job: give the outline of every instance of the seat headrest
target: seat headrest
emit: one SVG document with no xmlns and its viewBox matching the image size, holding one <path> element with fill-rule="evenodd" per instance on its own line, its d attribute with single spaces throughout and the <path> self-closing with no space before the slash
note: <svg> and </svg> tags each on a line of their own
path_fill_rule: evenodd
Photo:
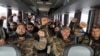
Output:
<svg viewBox="0 0 100 56">
<path fill-rule="evenodd" d="M 94 53 L 91 47 L 84 45 L 71 45 L 73 46 L 66 47 L 64 51 L 63 56 L 93 56 L 93 52 Z"/>
<path fill-rule="evenodd" d="M 21 56 L 21 52 L 16 48 L 13 46 L 0 46 L 0 56 Z"/>
</svg>

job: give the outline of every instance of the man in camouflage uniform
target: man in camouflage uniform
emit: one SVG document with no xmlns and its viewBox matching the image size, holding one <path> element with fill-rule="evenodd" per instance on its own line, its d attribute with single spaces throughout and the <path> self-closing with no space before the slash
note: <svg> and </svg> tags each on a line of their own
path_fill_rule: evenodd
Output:
<svg viewBox="0 0 100 56">
<path fill-rule="evenodd" d="M 94 56 L 100 56 L 100 26 L 98 25 L 93 25 L 91 34 L 91 38 L 90 45 L 94 50 Z"/>
<path fill-rule="evenodd" d="M 22 52 L 22 56 L 38 56 L 37 51 L 38 50 L 42 50 L 46 48 L 47 42 L 46 38 L 45 37 L 45 32 L 44 31 L 40 31 L 37 33 L 39 36 L 39 41 L 38 41 L 33 38 L 29 36 L 26 36 L 25 32 L 26 33 L 25 25 L 21 24 L 19 25 L 18 26 L 16 32 L 18 36 L 17 37 L 14 35 L 9 37 L 13 37 L 9 39 L 8 42 L 9 43 L 13 43 L 18 46 L 21 50 Z"/>
<path fill-rule="evenodd" d="M 42 18 L 41 16 L 41 24 L 40 29 L 44 31 L 45 32 L 47 37 L 46 38 L 47 40 L 48 41 L 51 36 L 52 36 L 50 32 L 49 25 L 49 18 L 47 16 L 43 16 Z M 45 50 L 38 51 L 39 55 L 40 56 L 47 56 L 47 51 L 48 47 L 47 49 L 48 43 L 49 42 L 47 42 L 47 46 L 46 46 Z"/>
<path fill-rule="evenodd" d="M 71 29 L 71 33 L 74 34 L 75 38 L 75 40 L 74 40 L 76 44 L 85 44 L 89 45 L 90 40 L 88 36 L 84 31 L 83 28 L 84 28 L 88 25 L 84 22 L 79 22 L 81 23 L 77 24 L 78 23 L 77 18 L 73 18 L 69 26 Z"/>
<path fill-rule="evenodd" d="M 33 56 L 37 55 L 38 56 L 38 55 L 37 51 L 40 50 L 42 50 L 46 48 L 47 41 L 44 34 L 46 34 L 42 31 L 39 31 L 38 33 L 40 37 L 39 41 L 35 40 L 31 38 L 29 38 L 24 41 L 20 44 L 20 48 L 21 48 L 23 52 L 23 56 Z"/>
<path fill-rule="evenodd" d="M 46 52 L 48 56 L 50 53 L 51 43 L 50 42 L 51 40 L 49 39 L 53 39 L 56 34 L 55 31 L 55 24 L 52 22 L 50 22 L 48 17 L 42 17 L 41 20 L 41 25 L 40 29 L 44 30 L 46 32 L 48 44 L 47 43 L 47 48 Z M 58 38 L 58 37 L 57 36 L 57 38 Z"/>
<path fill-rule="evenodd" d="M 51 23 L 52 22 L 50 22 L 48 17 L 45 16 L 41 18 L 41 25 L 40 29 L 44 30 L 45 31 L 47 36 L 50 37 L 54 36 L 54 34 L 52 33 L 55 33 L 51 30 L 54 28 L 50 26 L 52 26 Z"/>
<path fill-rule="evenodd" d="M 90 40 L 88 36 L 82 29 L 83 28 L 76 28 L 73 33 L 74 33 L 75 38 L 74 42 L 75 40 L 75 44 L 84 44 L 89 45 Z"/>
<path fill-rule="evenodd" d="M 71 41 L 72 36 L 73 37 L 70 33 L 70 28 L 68 27 L 63 27 L 61 31 L 61 33 L 62 37 L 58 38 L 59 37 L 55 36 L 50 39 L 49 40 L 50 45 L 51 47 L 51 51 L 50 49 L 51 53 L 52 54 L 55 56 L 62 56 L 63 52 L 65 46 L 67 46 L 74 43 L 72 42 L 74 41 Z"/>
<path fill-rule="evenodd" d="M 8 39 L 8 43 L 12 43 L 15 44 L 20 41 L 25 39 L 28 38 L 32 37 L 33 36 L 29 33 L 27 33 L 26 28 L 24 24 L 19 24 L 17 27 L 16 31 L 14 33 L 10 34 Z"/>
</svg>

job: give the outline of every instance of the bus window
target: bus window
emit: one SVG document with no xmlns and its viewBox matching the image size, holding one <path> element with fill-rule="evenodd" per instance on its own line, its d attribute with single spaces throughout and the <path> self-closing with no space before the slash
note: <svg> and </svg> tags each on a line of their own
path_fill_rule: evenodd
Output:
<svg viewBox="0 0 100 56">
<path fill-rule="evenodd" d="M 12 14 L 16 14 L 17 15 L 13 17 L 13 22 L 17 22 L 18 18 L 18 10 L 13 10 L 12 8 Z"/>
<path fill-rule="evenodd" d="M 5 16 L 6 18 L 3 22 L 3 27 L 6 28 L 7 28 L 7 12 L 7 8 L 0 6 L 0 17 L 3 16 Z"/>
<path fill-rule="evenodd" d="M 87 25 L 88 21 L 89 11 L 89 9 L 83 9 L 82 11 L 81 18 L 80 22 L 85 22 Z M 87 28 L 86 26 L 85 28 L 82 29 L 86 32 Z"/>
<path fill-rule="evenodd" d="M 69 14 L 68 21 L 68 27 L 71 21 L 74 17 L 75 11 L 71 11 Z"/>
</svg>

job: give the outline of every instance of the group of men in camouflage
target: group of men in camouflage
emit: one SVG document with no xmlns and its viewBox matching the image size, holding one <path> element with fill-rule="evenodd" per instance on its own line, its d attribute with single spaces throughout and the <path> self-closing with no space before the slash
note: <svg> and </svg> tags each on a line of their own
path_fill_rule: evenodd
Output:
<svg viewBox="0 0 100 56">
<path fill-rule="evenodd" d="M 32 26 L 32 24 L 27 25 L 26 27 L 26 25 L 22 23 L 17 25 L 17 26 L 16 31 L 9 35 L 9 38 L 7 38 L 7 41 L 5 38 L 0 37 L 0 45 L 3 45 L 7 43 L 16 45 L 21 51 L 22 52 L 22 56 L 62 56 L 63 54 L 64 47 L 72 44 L 85 44 L 92 47 L 94 49 L 95 53 L 95 55 L 93 56 L 100 56 L 100 50 L 99 52 L 100 48 L 100 26 L 94 25 L 93 26 L 91 30 L 91 33 L 89 34 L 85 34 L 85 33 L 82 29 L 87 26 L 84 22 L 82 22 L 77 25 L 75 25 L 77 22 L 77 18 L 73 18 L 69 26 L 59 26 L 59 22 L 57 22 L 55 23 L 49 20 L 48 17 L 42 17 L 41 20 L 41 25 L 39 25 L 37 26 L 39 30 L 38 31 L 34 33 L 30 31 L 32 27 L 30 28 L 26 28 L 30 26 L 29 25 Z M 29 29 L 29 33 L 28 31 Z M 4 41 L 6 40 L 6 42 Z"/>
</svg>

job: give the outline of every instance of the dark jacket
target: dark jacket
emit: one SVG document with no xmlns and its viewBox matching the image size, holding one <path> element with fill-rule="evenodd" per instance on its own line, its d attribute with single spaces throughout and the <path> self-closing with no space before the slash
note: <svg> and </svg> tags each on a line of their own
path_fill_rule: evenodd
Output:
<svg viewBox="0 0 100 56">
<path fill-rule="evenodd" d="M 15 32 L 14 33 L 9 35 L 8 41 L 9 43 L 13 43 L 15 41 L 17 41 L 15 40 L 19 38 L 17 37 L 21 37 Z M 27 32 L 27 34 L 26 32 L 23 36 L 26 38 L 28 38 L 32 37 L 32 34 L 31 34 Z"/>
<path fill-rule="evenodd" d="M 92 45 L 91 46 L 94 50 L 94 56 L 100 56 L 100 39 L 98 40 L 96 40 L 92 38 Z"/>
</svg>

